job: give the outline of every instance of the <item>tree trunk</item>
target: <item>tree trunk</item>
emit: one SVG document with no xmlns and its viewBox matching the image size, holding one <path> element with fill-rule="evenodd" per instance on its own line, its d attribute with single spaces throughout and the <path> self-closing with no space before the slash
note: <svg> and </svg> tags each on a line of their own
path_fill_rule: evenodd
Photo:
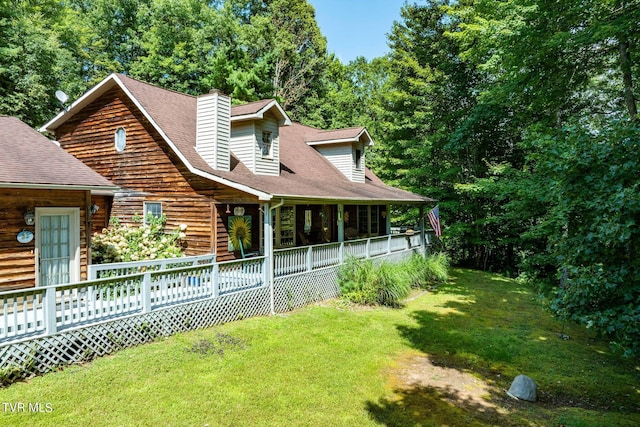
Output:
<svg viewBox="0 0 640 427">
<path fill-rule="evenodd" d="M 636 100 L 633 93 L 633 85 L 631 67 L 631 60 L 629 50 L 629 42 L 626 40 L 622 40 L 619 45 L 620 53 L 620 62 L 623 75 L 624 92 L 625 102 L 631 119 L 637 119 L 637 109 Z"/>
</svg>

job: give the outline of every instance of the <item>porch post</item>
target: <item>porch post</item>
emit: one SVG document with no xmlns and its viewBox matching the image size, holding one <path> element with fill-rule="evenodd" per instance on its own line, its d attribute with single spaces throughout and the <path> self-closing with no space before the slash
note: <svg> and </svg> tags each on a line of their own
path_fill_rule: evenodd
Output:
<svg viewBox="0 0 640 427">
<path fill-rule="evenodd" d="M 386 234 L 389 235 L 391 234 L 391 209 L 390 211 L 391 205 L 387 204 L 386 207 L 386 213 L 387 211 L 386 218 Z"/>
<path fill-rule="evenodd" d="M 420 247 L 423 252 L 423 255 L 426 254 L 425 233 L 425 222 L 424 205 L 420 205 L 419 209 L 420 227 Z"/>
<path fill-rule="evenodd" d="M 264 272 L 266 280 L 269 286 L 270 300 L 270 308 L 271 314 L 275 314 L 274 280 L 273 271 L 274 262 L 273 257 L 273 220 L 271 208 L 269 203 L 264 203 L 263 208 L 264 236 Z"/>
<path fill-rule="evenodd" d="M 55 286 L 48 286 L 44 294 L 44 305 L 43 303 L 44 314 L 45 330 L 47 335 L 51 335 L 56 334 L 57 330 L 57 321 L 56 304 L 57 290 Z M 61 304 L 64 304 L 64 301 L 61 301 Z"/>
<path fill-rule="evenodd" d="M 342 204 L 338 204 L 337 207 L 338 212 L 337 214 L 338 222 L 337 220 L 338 234 L 338 242 L 344 242 L 344 205 Z"/>
</svg>

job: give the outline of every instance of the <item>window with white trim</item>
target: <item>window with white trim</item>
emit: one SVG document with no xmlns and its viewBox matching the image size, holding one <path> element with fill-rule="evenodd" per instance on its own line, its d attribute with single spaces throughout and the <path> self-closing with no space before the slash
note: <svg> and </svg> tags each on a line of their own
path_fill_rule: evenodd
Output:
<svg viewBox="0 0 640 427">
<path fill-rule="evenodd" d="M 261 153 L 263 158 L 272 158 L 272 132 L 263 130 L 262 133 L 260 144 Z"/>
<path fill-rule="evenodd" d="M 115 132 L 114 137 L 114 144 L 117 152 L 122 152 L 125 150 L 126 144 L 126 132 L 124 128 L 122 127 L 118 127 Z"/>
<path fill-rule="evenodd" d="M 354 156 L 354 161 L 356 170 L 361 170 L 362 168 L 362 164 L 363 150 L 359 149 L 355 149 Z"/>
<path fill-rule="evenodd" d="M 144 202 L 144 224 L 148 224 L 150 218 L 158 218 L 162 216 L 162 202 Z"/>
</svg>

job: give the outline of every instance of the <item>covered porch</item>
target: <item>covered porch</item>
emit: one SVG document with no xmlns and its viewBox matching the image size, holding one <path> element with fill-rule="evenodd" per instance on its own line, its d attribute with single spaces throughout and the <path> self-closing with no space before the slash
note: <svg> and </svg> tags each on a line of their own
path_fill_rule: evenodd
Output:
<svg viewBox="0 0 640 427">
<path fill-rule="evenodd" d="M 222 246 L 218 245 L 218 256 L 226 249 L 233 253 L 233 259 L 241 259 L 249 257 L 268 255 L 273 250 L 351 241 L 388 236 L 392 235 L 391 219 L 392 205 L 388 203 L 357 201 L 347 201 L 343 203 L 327 200 L 301 200 L 280 198 L 271 203 L 253 204 L 233 203 L 217 205 L 217 210 L 226 235 Z M 424 205 L 418 204 L 419 212 L 418 218 L 413 226 L 417 234 L 422 234 L 423 241 L 425 228 Z"/>
</svg>

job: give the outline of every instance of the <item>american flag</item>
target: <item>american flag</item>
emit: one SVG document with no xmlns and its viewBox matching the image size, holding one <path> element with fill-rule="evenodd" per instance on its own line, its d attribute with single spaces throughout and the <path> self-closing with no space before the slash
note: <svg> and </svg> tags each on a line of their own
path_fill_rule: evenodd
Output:
<svg viewBox="0 0 640 427">
<path fill-rule="evenodd" d="M 440 208 L 436 205 L 428 214 L 429 221 L 434 231 L 437 238 L 440 239 L 442 232 L 440 220 L 439 209 Z"/>
</svg>

